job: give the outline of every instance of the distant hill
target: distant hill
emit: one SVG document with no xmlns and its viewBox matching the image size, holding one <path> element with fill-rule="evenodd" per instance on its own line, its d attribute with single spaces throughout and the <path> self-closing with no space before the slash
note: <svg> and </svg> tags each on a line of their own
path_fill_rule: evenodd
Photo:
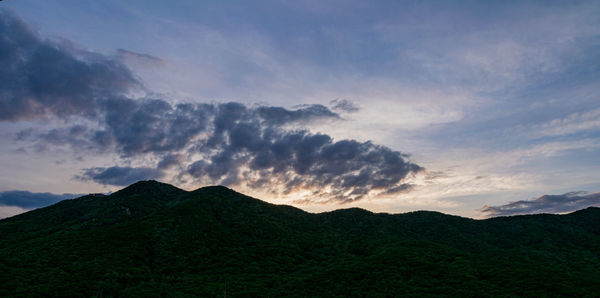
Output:
<svg viewBox="0 0 600 298">
<path fill-rule="evenodd" d="M 355 208 L 317 214 L 308 213 L 294 207 L 273 205 L 241 194 L 221 186 L 207 187 L 189 192 L 156 181 L 141 181 L 108 196 L 84 196 L 18 215 L 0 221 L 0 296 L 271 296 L 458 296 L 594 296 L 600 294 L 600 208 L 590 208 L 565 215 L 528 215 L 477 220 L 424 211 L 401 214 L 377 214 Z"/>
</svg>

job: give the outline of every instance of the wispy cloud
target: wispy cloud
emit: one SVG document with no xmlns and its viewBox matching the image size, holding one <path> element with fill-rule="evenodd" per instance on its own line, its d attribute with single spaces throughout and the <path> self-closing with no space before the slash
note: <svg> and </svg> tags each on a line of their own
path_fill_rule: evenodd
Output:
<svg viewBox="0 0 600 298">
<path fill-rule="evenodd" d="M 140 53 L 135 52 L 123 49 L 116 49 L 116 57 L 121 61 L 126 64 L 130 63 L 132 64 L 136 64 L 162 66 L 167 62 L 163 59 L 148 54 Z"/>
<path fill-rule="evenodd" d="M 354 113 L 359 111 L 360 109 L 354 102 L 347 99 L 335 99 L 331 101 L 330 100 L 330 105 L 332 105 L 332 109 L 334 110 L 338 110 L 343 112 Z"/>
<path fill-rule="evenodd" d="M 582 209 L 593 206 L 600 207 L 600 193 L 590 194 L 586 195 L 580 192 L 573 192 L 560 195 L 544 195 L 533 200 L 521 200 L 498 206 L 485 206 L 479 210 L 488 217 L 516 215 L 523 214 L 548 213 L 566 213 Z"/>
<path fill-rule="evenodd" d="M 600 108 L 591 110 L 573 113 L 565 117 L 554 119 L 548 122 L 534 126 L 528 131 L 534 132 L 534 135 L 538 137 L 545 136 L 560 136 L 578 133 L 588 131 L 600 131 Z"/>
</svg>

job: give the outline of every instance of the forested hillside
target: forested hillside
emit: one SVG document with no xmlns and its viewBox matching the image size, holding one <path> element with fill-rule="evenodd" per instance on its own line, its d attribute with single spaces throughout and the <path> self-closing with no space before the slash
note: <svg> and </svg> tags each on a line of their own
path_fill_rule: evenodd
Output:
<svg viewBox="0 0 600 298">
<path fill-rule="evenodd" d="M 156 181 L 141 181 L 108 196 L 91 195 L 65 201 L 0 221 L 0 296 L 272 296 L 341 296 L 460 295 L 593 296 L 600 293 L 600 208 L 590 208 L 566 215 L 531 215 L 475 220 L 425 211 L 402 214 L 376 214 L 357 208 L 318 214 L 308 213 L 294 207 L 273 205 L 219 186 L 203 188 L 189 192 Z"/>
</svg>

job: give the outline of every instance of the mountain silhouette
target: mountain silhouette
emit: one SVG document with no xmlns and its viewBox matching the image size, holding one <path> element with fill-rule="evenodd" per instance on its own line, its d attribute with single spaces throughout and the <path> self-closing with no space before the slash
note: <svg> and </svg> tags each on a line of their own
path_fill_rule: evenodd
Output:
<svg viewBox="0 0 600 298">
<path fill-rule="evenodd" d="M 189 192 L 157 181 L 141 181 L 107 196 L 93 194 L 61 202 L 0 221 L 0 296 L 294 296 L 413 296 L 417 295 L 464 296 L 592 296 L 600 292 L 600 208 L 589 208 L 566 215 L 545 214 L 505 217 L 477 220 L 425 211 L 396 214 L 374 213 L 357 208 L 314 214 L 289 206 L 270 204 L 244 195 L 222 186 L 205 187 Z"/>
</svg>

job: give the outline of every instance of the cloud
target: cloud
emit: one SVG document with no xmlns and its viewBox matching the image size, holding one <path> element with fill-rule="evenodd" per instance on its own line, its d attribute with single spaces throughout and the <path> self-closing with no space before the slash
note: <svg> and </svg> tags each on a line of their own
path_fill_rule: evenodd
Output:
<svg viewBox="0 0 600 298">
<path fill-rule="evenodd" d="M 60 127 L 37 133 L 31 129 L 23 130 L 16 135 L 18 140 L 37 140 L 41 146 L 50 144 L 55 145 L 69 144 L 79 149 L 102 151 L 115 150 L 126 157 L 149 153 L 169 154 L 183 149 L 197 139 L 201 134 L 212 133 L 212 137 L 207 142 L 219 143 L 223 133 L 240 121 L 250 122 L 255 121 L 255 125 L 275 127 L 282 125 L 327 119 L 339 119 L 339 115 L 320 105 L 310 105 L 294 110 L 270 106 L 262 106 L 251 108 L 243 104 L 234 102 L 218 104 L 182 103 L 173 105 L 162 99 L 142 99 L 116 98 L 107 100 L 97 107 L 95 114 L 98 122 L 92 125 L 79 124 L 68 127 Z"/>
<path fill-rule="evenodd" d="M 74 149 L 121 153 L 122 157 L 128 159 L 148 155 L 157 157 L 159 161 L 156 166 L 141 168 L 126 168 L 118 167 L 85 169 L 78 179 L 94 181 L 101 184 L 124 185 L 140 180 L 153 179 L 163 176 L 163 170 L 179 165 L 192 177 L 202 183 L 246 186 L 259 189 L 279 189 L 280 193 L 286 195 L 298 190 L 311 190 L 310 201 L 326 201 L 347 202 L 361 199 L 368 195 L 380 193 L 391 194 L 411 189 L 403 181 L 407 176 L 422 170 L 420 166 L 406 161 L 407 156 L 384 146 L 352 140 L 334 141 L 330 135 L 289 128 L 285 125 L 310 121 L 341 119 L 339 115 L 320 105 L 309 105 L 294 110 L 269 106 L 249 107 L 240 103 L 205 104 L 189 103 L 173 105 L 161 99 L 149 99 L 137 100 L 122 98 L 107 101 L 98 110 L 98 122 L 94 125 L 74 125 L 70 127 L 53 129 L 37 134 L 28 131 L 19 137 L 35 139 L 44 146 L 70 144 Z"/>
<path fill-rule="evenodd" d="M 423 169 L 419 166 L 407 161 L 407 155 L 384 146 L 349 139 L 335 140 L 325 133 L 313 133 L 302 128 L 304 124 L 320 121 L 336 121 L 341 119 L 340 115 L 324 105 L 302 105 L 292 109 L 265 105 L 251 106 L 236 102 L 218 103 L 169 103 L 159 95 L 149 96 L 135 77 L 123 63 L 125 58 L 148 59 L 152 57 L 120 50 L 116 56 L 103 55 L 79 49 L 67 42 L 42 39 L 17 17 L 3 10 L 0 20 L 0 120 L 15 122 L 43 118 L 49 120 L 44 128 L 30 127 L 15 135 L 19 141 L 32 141 L 37 151 L 54 146 L 70 147 L 72 151 L 117 154 L 128 164 L 134 162 L 141 167 L 95 167 L 83 169 L 77 179 L 107 185 L 126 185 L 142 180 L 162 178 L 166 175 L 165 171 L 179 165 L 179 178 L 192 177 L 196 182 L 206 184 L 242 185 L 258 189 L 270 189 L 285 195 L 298 191 L 310 191 L 307 200 L 346 202 L 358 200 L 370 195 L 399 193 L 411 189 L 404 181 L 406 177 Z M 351 112 L 359 109 L 349 100 L 337 100 L 332 102 L 336 110 Z M 73 125 L 65 126 L 67 118 Z M 139 90 L 143 91 L 141 95 L 133 96 Z"/>
<path fill-rule="evenodd" d="M 244 183 L 253 188 L 270 189 L 282 188 L 281 193 L 288 194 L 296 190 L 310 190 L 311 194 L 306 201 L 314 202 L 325 201 L 348 202 L 362 199 L 366 195 L 379 192 L 392 193 L 409 188 L 401 182 L 409 175 L 421 171 L 422 167 L 404 160 L 406 156 L 397 151 L 369 142 L 359 142 L 352 140 L 342 140 L 335 142 L 330 136 L 322 134 L 313 134 L 307 131 L 276 131 L 268 127 L 261 127 L 251 123 L 238 123 L 227 131 L 227 138 L 220 138 L 221 142 L 216 144 L 206 144 L 210 147 L 200 147 L 198 152 L 211 152 L 189 166 L 188 171 L 193 177 L 206 179 L 217 183 L 232 184 Z"/>
<path fill-rule="evenodd" d="M 99 146 L 106 147 L 115 146 L 118 151 L 127 156 L 151 152 L 169 152 L 182 149 L 186 145 L 195 137 L 206 129 L 207 121 L 215 106 L 208 104 L 178 104 L 174 106 L 161 99 L 147 99 L 143 100 L 123 99 L 108 100 L 102 110 L 98 111 L 105 116 L 101 124 L 104 128 L 93 132 L 93 141 Z"/>
<path fill-rule="evenodd" d="M 79 179 L 85 181 L 91 180 L 97 183 L 105 185 L 126 186 L 141 180 L 151 180 L 161 178 L 163 175 L 162 171 L 153 168 L 143 167 L 133 168 L 135 167 L 124 167 L 115 166 L 106 168 L 104 167 L 99 167 L 84 169 L 82 175 L 76 177 Z"/>
<path fill-rule="evenodd" d="M 158 163 L 157 168 L 162 170 L 163 169 L 168 169 L 176 166 L 182 164 L 185 158 L 185 154 L 171 154 L 164 156 L 162 160 Z"/>
<path fill-rule="evenodd" d="M 587 131 L 599 130 L 600 126 L 600 108 L 596 108 L 596 109 L 573 113 L 563 118 L 558 118 L 540 125 L 535 126 L 529 130 L 535 131 L 536 136 L 559 136 L 572 134 Z"/>
<path fill-rule="evenodd" d="M 332 105 L 332 109 L 335 110 L 351 113 L 358 112 L 360 109 L 355 103 L 349 100 L 345 99 L 335 99 L 331 101 L 330 100 L 330 105 Z"/>
<path fill-rule="evenodd" d="M 581 192 L 573 192 L 560 195 L 545 195 L 533 200 L 523 200 L 509 203 L 505 205 L 497 206 L 485 206 L 481 209 L 479 211 L 485 214 L 489 217 L 500 216 L 506 216 L 522 214 L 547 213 L 566 213 L 586 208 L 592 206 L 600 206 L 600 193 L 597 193 L 585 195 Z"/>
<path fill-rule="evenodd" d="M 298 190 L 311 190 L 310 201 L 326 201 L 347 202 L 361 199 L 368 195 L 380 193 L 391 194 L 411 189 L 403 181 L 408 175 L 421 171 L 421 167 L 405 160 L 407 156 L 384 146 L 352 140 L 334 141 L 329 135 L 290 128 L 286 125 L 304 123 L 308 121 L 339 120 L 338 114 L 321 105 L 308 105 L 295 109 L 267 106 L 249 107 L 243 104 L 234 102 L 216 104 L 182 103 L 174 105 L 160 99 L 135 99 L 122 98 L 108 100 L 98 107 L 95 125 L 76 124 L 70 127 L 52 129 L 37 133 L 29 131 L 20 134 L 19 138 L 37 140 L 39 147 L 70 145 L 74 150 L 116 152 L 127 159 L 150 155 L 160 160 L 155 167 L 127 168 L 118 167 L 85 169 L 78 179 L 113 185 L 127 185 L 138 180 L 154 179 L 163 176 L 163 170 L 179 165 L 192 177 L 202 183 L 233 185 L 242 185 L 258 189 L 279 189 L 279 193 L 286 195 Z"/>
<path fill-rule="evenodd" d="M 63 194 L 41 193 L 35 193 L 27 191 L 20 191 L 16 190 L 14 191 L 10 191 L 0 192 L 0 205 L 18 207 L 26 209 L 44 207 L 66 199 L 72 199 L 82 195 L 78 194 Z"/>
<path fill-rule="evenodd" d="M 159 66 L 165 63 L 163 59 L 148 54 L 140 53 L 135 52 L 123 49 L 116 49 L 116 57 L 122 61 L 126 63 L 128 62 L 146 65 L 155 65 Z"/>
<path fill-rule="evenodd" d="M 78 49 L 65 40 L 51 40 L 43 39 L 18 17 L 4 8 L 0 13 L 0 121 L 15 121 L 53 116 L 64 117 L 75 115 L 85 115 L 92 117 L 101 101 L 120 95 L 142 87 L 125 65 L 109 57 Z"/>
<path fill-rule="evenodd" d="M 260 117 L 270 124 L 283 124 L 291 122 L 304 121 L 308 121 L 321 118 L 339 118 L 338 114 L 333 112 L 323 105 L 315 104 L 313 105 L 306 105 L 294 110 L 288 110 L 280 107 L 264 106 L 258 107 L 256 111 Z"/>
</svg>

